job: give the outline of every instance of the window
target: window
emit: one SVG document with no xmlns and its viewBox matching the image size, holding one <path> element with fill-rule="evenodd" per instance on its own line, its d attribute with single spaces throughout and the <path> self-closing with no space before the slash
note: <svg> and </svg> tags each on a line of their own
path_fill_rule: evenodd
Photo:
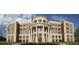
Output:
<svg viewBox="0 0 79 59">
<path fill-rule="evenodd" d="M 51 29 L 54 30 L 54 28 Z"/>
<path fill-rule="evenodd" d="M 42 27 L 40 27 L 39 26 L 38 31 L 42 31 Z"/>
<path fill-rule="evenodd" d="M 60 30 L 60 28 L 57 29 Z"/>
<path fill-rule="evenodd" d="M 72 34 L 71 37 L 72 39 Z"/>
<path fill-rule="evenodd" d="M 69 38 L 67 38 L 67 41 L 69 41 Z"/>
<path fill-rule="evenodd" d="M 69 35 L 66 36 L 69 38 Z"/>
<path fill-rule="evenodd" d="M 22 29 L 25 30 L 25 28 Z"/>
<path fill-rule="evenodd" d="M 25 42 L 25 40 L 22 41 Z"/>
<path fill-rule="evenodd" d="M 57 38 L 56 41 L 57 42 L 58 42 Z"/>
<path fill-rule="evenodd" d="M 26 24 L 22 25 L 25 26 L 25 25 Z"/>
<path fill-rule="evenodd" d="M 54 42 L 54 39 L 52 39 L 52 42 Z"/>
<path fill-rule="evenodd" d="M 22 38 L 22 36 L 19 37 Z"/>
<path fill-rule="evenodd" d="M 28 39 L 28 36 L 25 37 Z"/>
<path fill-rule="evenodd" d="M 46 22 L 44 19 L 43 22 Z"/>
<path fill-rule="evenodd" d="M 54 24 L 51 25 L 54 26 Z"/>
<path fill-rule="evenodd" d="M 26 36 L 26 42 L 28 42 L 28 36 Z"/>
<path fill-rule="evenodd" d="M 58 37 L 61 38 L 61 36 Z"/>
<path fill-rule="evenodd" d="M 25 38 L 25 36 L 22 37 Z"/>
<path fill-rule="evenodd" d="M 40 33 L 39 36 L 40 37 L 43 35 Z"/>
<path fill-rule="evenodd" d="M 46 34 L 44 34 L 45 40 L 46 43 Z"/>
<path fill-rule="evenodd" d="M 16 37 L 19 38 L 19 36 Z"/>
<path fill-rule="evenodd" d="M 70 26 L 68 25 L 70 24 L 66 23 L 67 26 Z"/>
<path fill-rule="evenodd" d="M 56 37 L 57 39 L 57 36 Z"/>
<path fill-rule="evenodd" d="M 36 37 L 36 34 L 33 35 Z"/>
<path fill-rule="evenodd" d="M 40 20 L 39 18 L 38 22 L 42 22 L 41 18 Z"/>
<path fill-rule="evenodd" d="M 60 31 L 57 33 L 62 33 Z"/>
<path fill-rule="evenodd" d="M 44 29 L 45 33 L 47 30 L 47 28 L 45 26 Z"/>
<path fill-rule="evenodd" d="M 8 30 L 9 31 L 10 31 L 9 27 Z"/>
<path fill-rule="evenodd" d="M 42 41 L 42 33 L 39 33 L 38 42 L 41 43 Z"/>
<path fill-rule="evenodd" d="M 39 33 L 39 39 L 42 39 L 42 33 Z"/>
<path fill-rule="evenodd" d="M 57 24 L 54 25 L 57 26 Z"/>
<path fill-rule="evenodd" d="M 66 29 L 69 30 L 68 26 Z"/>
<path fill-rule="evenodd" d="M 34 34 L 34 39 L 36 39 L 36 34 Z"/>
<path fill-rule="evenodd" d="M 57 25 L 60 27 L 62 25 Z"/>
<path fill-rule="evenodd" d="M 54 38 L 54 36 L 51 37 Z"/>
<path fill-rule="evenodd" d="M 19 42 L 22 42 L 22 40 L 19 40 Z"/>
<path fill-rule="evenodd" d="M 69 31 L 66 32 L 69 33 Z"/>
<path fill-rule="evenodd" d="M 36 32 L 36 27 L 33 28 L 34 32 Z"/>
<path fill-rule="evenodd" d="M 57 28 L 54 29 L 57 30 Z"/>
<path fill-rule="evenodd" d="M 34 22 L 36 23 L 38 21 L 35 20 Z"/>
<path fill-rule="evenodd" d="M 46 39 L 46 34 L 44 34 L 44 35 Z"/>
<path fill-rule="evenodd" d="M 22 31 L 22 28 L 20 28 L 20 31 Z"/>
</svg>

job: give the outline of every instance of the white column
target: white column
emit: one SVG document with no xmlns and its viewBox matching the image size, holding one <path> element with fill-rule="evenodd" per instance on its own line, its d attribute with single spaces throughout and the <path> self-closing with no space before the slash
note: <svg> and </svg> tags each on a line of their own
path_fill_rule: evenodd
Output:
<svg viewBox="0 0 79 59">
<path fill-rule="evenodd" d="M 45 42 L 44 31 L 44 27 L 43 25 L 42 34 L 42 42 L 44 43 Z"/>
<path fill-rule="evenodd" d="M 16 32 L 17 25 L 15 21 L 14 28 L 15 26 L 14 34 L 15 32 L 14 36 L 14 40 L 12 41 L 16 42 L 16 38 L 17 30 Z"/>
<path fill-rule="evenodd" d="M 64 41 L 67 42 L 67 38 L 66 29 L 66 23 L 64 21 L 64 29 L 63 32 L 64 30 L 63 36 L 64 34 Z"/>
<path fill-rule="evenodd" d="M 48 27 L 48 42 L 52 42 L 52 38 L 50 30 L 50 27 Z"/>
<path fill-rule="evenodd" d="M 71 36 L 73 37 L 72 41 L 74 42 L 75 41 L 74 38 L 74 24 L 72 24 L 73 35 Z"/>
<path fill-rule="evenodd" d="M 36 38 L 35 42 L 38 43 L 38 30 L 36 25 Z"/>
<path fill-rule="evenodd" d="M 34 41 L 32 39 L 32 27 L 30 27 L 30 40 L 29 38 L 30 42 Z"/>
<path fill-rule="evenodd" d="M 48 38 L 48 33 L 46 33 L 46 43 Z"/>
</svg>

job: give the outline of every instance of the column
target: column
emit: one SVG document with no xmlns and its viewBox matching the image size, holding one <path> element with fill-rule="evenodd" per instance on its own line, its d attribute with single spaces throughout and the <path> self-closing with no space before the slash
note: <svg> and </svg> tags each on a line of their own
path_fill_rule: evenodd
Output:
<svg viewBox="0 0 79 59">
<path fill-rule="evenodd" d="M 14 31 L 14 38 L 13 42 L 16 42 L 17 36 L 16 38 L 17 34 L 17 25 L 15 21 L 14 26 L 15 30 Z M 12 26 L 13 28 L 13 25 Z"/>
<path fill-rule="evenodd" d="M 44 27 L 43 25 L 42 34 L 42 42 L 44 43 L 45 42 L 44 33 Z"/>
<path fill-rule="evenodd" d="M 66 23 L 64 23 L 64 41 L 67 42 L 67 38 L 66 27 Z"/>
<path fill-rule="evenodd" d="M 48 28 L 46 26 L 46 41 L 47 43 L 48 33 Z"/>
<path fill-rule="evenodd" d="M 47 43 L 49 39 L 49 26 L 48 28 L 48 36 Z"/>
<path fill-rule="evenodd" d="M 72 41 L 75 42 L 74 37 L 74 24 L 72 24 L 72 28 L 73 32 L 72 37 L 73 37 Z"/>
<path fill-rule="evenodd" d="M 38 29 L 36 25 L 36 38 L 35 42 L 38 43 Z"/>
<path fill-rule="evenodd" d="M 33 40 L 32 35 L 32 27 L 30 27 L 30 42 L 33 42 L 32 38 Z"/>
<path fill-rule="evenodd" d="M 50 36 L 51 38 L 50 33 L 50 27 L 48 27 L 48 37 L 47 42 L 51 42 L 51 39 Z"/>
</svg>

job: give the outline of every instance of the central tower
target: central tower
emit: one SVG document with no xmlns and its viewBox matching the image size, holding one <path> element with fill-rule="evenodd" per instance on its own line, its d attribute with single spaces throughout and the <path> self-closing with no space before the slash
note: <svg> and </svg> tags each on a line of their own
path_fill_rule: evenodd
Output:
<svg viewBox="0 0 79 59">
<path fill-rule="evenodd" d="M 33 37 L 33 41 L 36 43 L 45 43 L 47 40 L 48 36 L 47 31 L 48 33 L 48 29 L 47 25 L 48 21 L 47 17 L 43 16 L 35 16 L 37 17 L 33 17 L 32 21 L 33 25 L 32 30 L 33 35 L 32 33 Z"/>
</svg>

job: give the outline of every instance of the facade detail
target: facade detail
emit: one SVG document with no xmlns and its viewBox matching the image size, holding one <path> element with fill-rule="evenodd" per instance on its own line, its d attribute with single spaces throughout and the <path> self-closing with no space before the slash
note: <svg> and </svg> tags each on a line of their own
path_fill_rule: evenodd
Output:
<svg viewBox="0 0 79 59">
<path fill-rule="evenodd" d="M 35 43 L 42 43 L 51 42 L 49 43 L 58 42 L 62 42 L 60 41 L 65 42 L 74 42 L 74 24 L 70 22 L 66 21 L 61 22 L 53 21 L 48 21 L 48 18 L 44 16 L 35 16 L 37 17 L 32 17 L 31 22 L 27 23 L 20 23 L 16 21 L 10 22 L 7 26 L 7 42 L 23 42 L 30 43 L 28 42 Z"/>
</svg>

